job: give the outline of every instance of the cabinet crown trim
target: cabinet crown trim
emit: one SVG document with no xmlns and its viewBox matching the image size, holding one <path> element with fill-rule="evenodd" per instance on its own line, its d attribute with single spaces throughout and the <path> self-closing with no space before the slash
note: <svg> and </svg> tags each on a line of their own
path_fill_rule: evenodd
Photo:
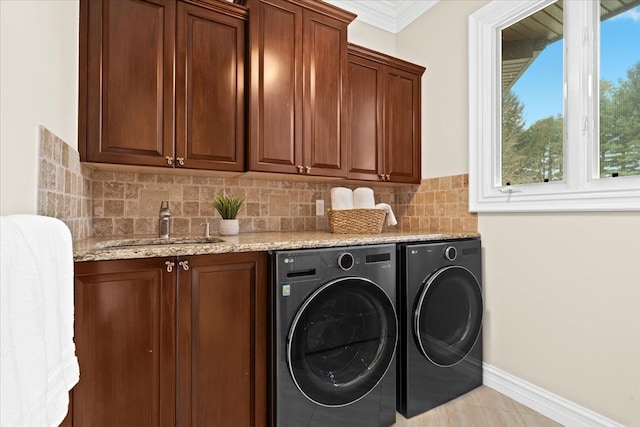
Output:
<svg viewBox="0 0 640 427">
<path fill-rule="evenodd" d="M 358 16 L 356 14 L 319 0 L 286 0 L 291 3 L 327 16 L 349 24 Z"/>
<path fill-rule="evenodd" d="M 247 21 L 248 19 L 248 9 L 244 6 L 226 1 L 220 0 L 181 0 L 185 3 L 188 3 L 231 16 Z"/>
<path fill-rule="evenodd" d="M 410 73 L 420 75 L 424 74 L 426 68 L 420 65 L 416 64 L 370 49 L 352 43 L 348 43 L 348 54 L 360 57 L 387 65 L 391 65 L 394 67 Z"/>
</svg>

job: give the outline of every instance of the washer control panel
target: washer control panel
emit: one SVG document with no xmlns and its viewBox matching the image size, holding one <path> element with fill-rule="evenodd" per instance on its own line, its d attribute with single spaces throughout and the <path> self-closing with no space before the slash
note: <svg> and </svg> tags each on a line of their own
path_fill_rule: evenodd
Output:
<svg viewBox="0 0 640 427">
<path fill-rule="evenodd" d="M 340 254 L 337 261 L 338 265 L 342 270 L 347 271 L 351 269 L 354 266 L 355 262 L 353 255 L 350 253 L 346 252 L 341 254 Z"/>
<path fill-rule="evenodd" d="M 457 250 L 455 247 L 451 246 L 447 246 L 444 250 L 444 256 L 447 260 L 452 261 L 454 261 L 457 257 Z"/>
</svg>

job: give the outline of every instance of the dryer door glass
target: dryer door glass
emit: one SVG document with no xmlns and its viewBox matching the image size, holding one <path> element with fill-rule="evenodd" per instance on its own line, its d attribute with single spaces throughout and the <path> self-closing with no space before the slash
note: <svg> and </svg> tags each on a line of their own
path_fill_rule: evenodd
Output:
<svg viewBox="0 0 640 427">
<path fill-rule="evenodd" d="M 481 331 L 483 303 L 480 285 L 476 277 L 468 269 L 458 266 L 451 266 L 439 270 L 426 280 L 422 288 L 414 313 L 414 334 L 419 347 L 424 355 L 433 363 L 440 366 L 451 366 L 461 361 L 472 349 Z"/>
<path fill-rule="evenodd" d="M 397 335 L 397 324 L 394 306 L 387 294 L 374 282 L 361 278 L 341 278 L 323 285 L 304 302 L 294 319 L 287 340 L 287 353 L 289 370 L 299 390 L 313 402 L 326 406 L 344 406 L 361 399 L 377 385 L 388 369 L 394 357 Z"/>
</svg>

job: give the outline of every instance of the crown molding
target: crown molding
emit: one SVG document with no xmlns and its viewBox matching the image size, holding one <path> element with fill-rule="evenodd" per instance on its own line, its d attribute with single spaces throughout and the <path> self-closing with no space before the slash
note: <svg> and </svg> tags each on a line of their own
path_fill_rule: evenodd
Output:
<svg viewBox="0 0 640 427">
<path fill-rule="evenodd" d="M 326 2 L 357 14 L 357 20 L 394 34 L 398 33 L 439 1 L 437 0 L 378 0 L 374 1 L 368 0 L 325 0 Z"/>
</svg>

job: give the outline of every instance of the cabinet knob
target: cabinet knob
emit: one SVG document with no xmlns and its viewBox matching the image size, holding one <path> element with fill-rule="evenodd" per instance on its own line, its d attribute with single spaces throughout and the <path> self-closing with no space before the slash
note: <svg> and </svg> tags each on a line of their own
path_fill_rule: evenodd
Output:
<svg viewBox="0 0 640 427">
<path fill-rule="evenodd" d="M 299 165 L 297 166 L 298 172 L 299 173 L 301 174 L 304 173 L 304 166 L 302 165 Z"/>
<path fill-rule="evenodd" d="M 188 261 L 180 261 L 178 264 L 184 269 L 182 270 L 188 271 L 190 267 L 189 268 Z"/>
<path fill-rule="evenodd" d="M 178 157 L 177 156 L 176 160 L 179 165 L 182 166 L 184 165 L 184 158 Z"/>
<path fill-rule="evenodd" d="M 311 168 L 310 166 L 306 166 L 306 174 L 310 174 L 311 172 Z"/>
<path fill-rule="evenodd" d="M 172 165 L 173 163 L 173 157 L 169 156 L 167 156 L 165 157 L 168 165 Z"/>
<path fill-rule="evenodd" d="M 165 261 L 166 269 L 167 272 L 171 273 L 173 270 L 174 265 L 175 267 L 175 263 L 171 261 Z"/>
<path fill-rule="evenodd" d="M 385 179 L 385 175 L 383 174 L 379 174 L 379 177 L 380 181 L 384 181 Z"/>
<path fill-rule="evenodd" d="M 385 175 L 385 180 L 388 181 L 390 181 L 390 175 L 388 174 Z"/>
</svg>

